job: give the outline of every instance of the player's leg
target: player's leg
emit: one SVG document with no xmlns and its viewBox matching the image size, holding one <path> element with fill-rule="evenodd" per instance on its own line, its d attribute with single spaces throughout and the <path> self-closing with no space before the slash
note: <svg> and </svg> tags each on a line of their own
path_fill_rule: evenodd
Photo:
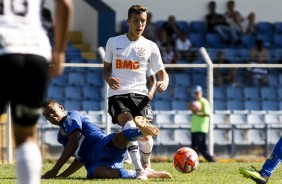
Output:
<svg viewBox="0 0 282 184">
<path fill-rule="evenodd" d="M 200 152 L 208 162 L 215 162 L 215 160 L 211 154 L 210 156 L 210 152 L 209 154 L 206 142 L 206 138 L 207 134 L 205 133 L 199 133 L 201 138 L 200 139 L 198 145 L 199 145 L 198 147 Z"/>
<path fill-rule="evenodd" d="M 129 139 L 125 135 L 123 131 L 116 133 L 111 134 L 105 137 L 99 141 L 93 149 L 91 153 L 91 159 L 90 163 L 86 164 L 87 174 L 87 178 L 106 178 L 110 179 L 121 178 L 136 178 L 136 171 L 127 170 L 123 168 L 123 161 L 124 155 L 126 151 L 128 141 L 130 139 L 133 140 L 136 135 L 140 137 L 140 132 L 136 127 L 136 131 L 126 130 L 128 135 Z"/>
<path fill-rule="evenodd" d="M 195 153 L 199 154 L 197 155 L 200 156 L 200 152 L 198 148 L 199 137 L 198 133 L 194 132 L 192 132 L 191 135 L 191 148 L 197 152 Z"/>
<path fill-rule="evenodd" d="M 120 178 L 124 179 L 131 178 L 135 178 L 136 176 L 136 172 L 132 170 L 127 170 L 122 168 L 114 169 L 107 166 L 98 166 L 95 170 L 93 174 L 94 178 L 99 178 L 112 179 L 116 179 Z"/>
<path fill-rule="evenodd" d="M 145 127 L 151 131 L 151 135 L 155 136 L 159 134 L 159 129 L 155 126 L 152 124 L 153 116 L 153 112 L 151 107 L 149 98 L 147 96 L 139 95 L 136 95 L 132 96 L 132 99 L 135 103 L 137 107 L 136 109 L 135 116 L 134 120 L 136 124 L 140 129 L 140 130 L 144 132 L 146 130 L 143 130 Z M 144 136 L 138 140 L 139 147 L 141 156 L 141 161 L 143 168 L 147 170 L 151 168 L 151 161 L 150 163 L 151 154 L 153 147 L 153 140 L 152 136 Z"/>
<path fill-rule="evenodd" d="M 128 151 L 126 151 L 124 158 L 124 160 L 123 160 L 125 163 L 132 164 L 132 161 Z"/>
<path fill-rule="evenodd" d="M 140 148 L 141 158 L 141 162 L 144 169 L 152 168 L 151 167 L 151 161 L 150 163 L 151 154 L 153 147 L 153 138 L 150 136 L 145 136 L 147 137 L 143 137 L 138 140 L 139 148 Z"/>
<path fill-rule="evenodd" d="M 273 172 L 280 163 L 282 159 L 282 138 L 281 136 L 279 140 L 276 144 L 273 150 L 271 157 L 268 159 L 267 159 L 262 168 L 261 173 L 264 177 L 269 177 L 271 176 Z"/>
<path fill-rule="evenodd" d="M 18 125 L 15 123 L 13 123 L 13 131 L 15 136 L 16 150 L 16 169 L 17 183 L 19 184 L 23 184 L 27 183 L 34 184 L 40 183 L 42 160 L 40 150 L 35 140 L 35 138 L 36 126 L 32 125 L 34 126 L 25 127 Z"/>
<path fill-rule="evenodd" d="M 124 149 L 126 147 L 126 143 L 140 137 L 140 130 L 137 128 L 133 129 L 127 129 L 115 134 L 112 140 L 112 143 L 114 147 L 120 150 Z M 150 168 L 145 170 L 145 173 L 148 178 L 165 178 L 170 179 L 171 177 L 170 173 L 169 173 L 165 171 L 156 171 Z M 128 172 L 122 171 L 125 172 L 124 174 L 128 174 L 127 173 Z M 138 176 L 138 172 L 136 176 L 137 178 Z M 115 155 L 117 155 L 116 153 Z M 117 158 L 116 160 L 118 160 Z"/>
<path fill-rule="evenodd" d="M 143 173 L 144 168 L 142 166 L 140 156 L 138 143 L 135 138 L 134 142 L 133 140 L 128 142 L 127 145 L 127 149 L 137 173 L 137 179 L 146 180 L 147 178 L 146 174 Z M 128 120 L 123 127 L 123 129 L 124 131 L 129 130 L 136 129 L 141 132 L 136 126 L 133 120 Z"/>
<path fill-rule="evenodd" d="M 134 123 L 132 115 L 129 108 L 130 108 L 131 102 L 128 95 L 126 93 L 125 95 L 121 95 L 109 98 L 109 113 L 112 117 L 112 119 L 113 123 L 117 123 L 121 126 L 122 126 L 123 130 L 129 129 L 136 128 L 136 124 Z M 127 149 L 130 156 L 132 160 L 132 162 L 135 168 L 138 173 L 138 178 L 145 180 L 147 179 L 147 177 L 142 171 L 144 170 L 141 163 L 139 151 L 138 143 L 135 139 L 134 141 L 129 141 L 127 144 Z"/>
<path fill-rule="evenodd" d="M 263 183 L 261 184 L 267 183 L 268 179 L 269 178 L 280 163 L 282 159 L 282 138 L 281 136 L 279 140 L 276 144 L 273 150 L 271 157 L 265 161 L 264 165 L 263 165 L 261 170 L 259 171 L 254 168 L 252 169 L 243 168 L 239 168 L 240 173 L 244 175 L 245 177 L 249 178 L 258 183 Z"/>
<path fill-rule="evenodd" d="M 11 94 L 11 109 L 13 124 L 13 129 L 15 137 L 16 151 L 16 169 L 17 183 L 21 184 L 22 183 L 36 184 L 40 183 L 42 162 L 41 153 L 36 141 L 36 124 L 41 112 L 41 107 L 44 97 L 49 77 L 48 72 L 49 67 L 45 58 L 33 55 L 14 55 L 10 57 L 13 70 L 20 75 L 16 75 L 11 76 L 11 84 L 13 84 Z"/>
</svg>

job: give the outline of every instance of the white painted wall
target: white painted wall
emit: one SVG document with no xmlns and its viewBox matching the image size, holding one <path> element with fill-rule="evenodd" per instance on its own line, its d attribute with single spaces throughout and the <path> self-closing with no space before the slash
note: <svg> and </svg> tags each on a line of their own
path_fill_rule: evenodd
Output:
<svg viewBox="0 0 282 184">
<path fill-rule="evenodd" d="M 146 6 L 153 14 L 153 21 L 160 20 L 166 20 L 169 15 L 175 15 L 178 20 L 185 20 L 189 22 L 193 20 L 203 20 L 204 16 L 208 13 L 208 4 L 209 0 L 102 0 L 106 3 L 114 10 L 116 11 L 116 31 L 120 31 L 120 22 L 127 18 L 127 12 L 129 7 L 134 4 L 141 4 Z M 256 13 L 256 22 L 261 21 L 272 21 L 270 22 L 282 21 L 281 4 L 282 0 L 236 0 L 236 9 L 240 11 L 243 16 L 245 16 L 252 11 Z M 84 41 L 91 44 L 93 49 L 97 49 L 97 30 L 96 28 L 97 16 L 96 12 L 91 9 L 84 1 L 80 0 L 73 0 L 74 4 L 74 20 L 72 30 L 82 30 L 84 34 Z M 217 12 L 224 13 L 226 9 L 226 4 L 227 0 L 215 0 L 217 4 Z M 47 7 L 53 7 L 53 1 L 50 0 L 45 3 Z"/>
<path fill-rule="evenodd" d="M 82 31 L 83 33 L 83 42 L 85 43 L 89 43 L 91 46 L 91 50 L 96 50 L 97 48 L 97 40 L 98 42 L 97 35 L 97 12 L 92 8 L 85 2 L 81 0 L 73 0 L 74 13 L 73 14 L 73 20 L 71 30 L 76 31 Z M 45 1 L 45 6 L 49 8 L 52 12 L 54 17 L 54 1 Z"/>
</svg>

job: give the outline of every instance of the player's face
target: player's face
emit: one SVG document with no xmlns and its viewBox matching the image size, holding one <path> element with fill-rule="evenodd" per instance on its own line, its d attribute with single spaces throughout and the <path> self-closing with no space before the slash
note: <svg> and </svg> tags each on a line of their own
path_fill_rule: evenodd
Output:
<svg viewBox="0 0 282 184">
<path fill-rule="evenodd" d="M 147 13 L 145 12 L 144 12 L 140 14 L 132 14 L 132 16 L 128 19 L 129 31 L 130 36 L 135 37 L 133 38 L 137 37 L 137 38 L 141 36 L 145 28 L 146 24 L 147 17 Z"/>
<path fill-rule="evenodd" d="M 43 116 L 51 123 L 55 125 L 59 125 L 61 120 L 65 116 L 64 109 L 61 105 L 57 104 L 49 104 L 48 107 L 46 107 L 43 113 Z"/>
<path fill-rule="evenodd" d="M 200 99 L 202 95 L 202 93 L 200 92 L 194 92 L 194 96 L 196 100 Z"/>
</svg>

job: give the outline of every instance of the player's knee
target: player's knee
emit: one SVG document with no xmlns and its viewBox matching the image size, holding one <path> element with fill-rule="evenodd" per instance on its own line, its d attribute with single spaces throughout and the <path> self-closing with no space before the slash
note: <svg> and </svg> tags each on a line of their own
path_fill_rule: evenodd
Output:
<svg viewBox="0 0 282 184">
<path fill-rule="evenodd" d="M 149 139 L 145 141 L 143 141 L 139 140 L 138 142 L 139 148 L 142 152 L 147 153 L 151 153 L 153 146 L 154 143 L 152 138 Z"/>
<path fill-rule="evenodd" d="M 139 149 L 138 142 L 136 141 L 129 141 L 127 144 L 128 151 L 137 150 Z"/>
<path fill-rule="evenodd" d="M 146 142 L 147 141 L 151 139 L 153 137 L 149 136 L 144 136 L 142 137 L 138 140 Z"/>
<path fill-rule="evenodd" d="M 120 124 L 123 128 L 125 124 L 129 121 L 133 120 L 133 117 L 131 113 L 129 112 L 124 112 L 120 113 L 117 117 L 117 120 L 119 124 Z"/>
</svg>

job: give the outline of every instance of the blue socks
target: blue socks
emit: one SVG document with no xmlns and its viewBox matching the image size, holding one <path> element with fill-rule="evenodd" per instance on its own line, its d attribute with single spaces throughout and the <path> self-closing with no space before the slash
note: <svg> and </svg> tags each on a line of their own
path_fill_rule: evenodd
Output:
<svg viewBox="0 0 282 184">
<path fill-rule="evenodd" d="M 282 138 L 281 136 L 278 142 L 277 142 L 275 146 L 272 154 L 270 158 L 268 159 L 267 159 L 262 168 L 261 173 L 263 176 L 270 177 L 274 171 L 281 161 L 282 157 Z"/>
<path fill-rule="evenodd" d="M 143 135 L 139 129 L 137 128 L 131 128 L 123 130 L 123 132 L 125 136 L 129 141 L 133 141 L 137 140 L 141 137 L 143 136 Z"/>
</svg>

